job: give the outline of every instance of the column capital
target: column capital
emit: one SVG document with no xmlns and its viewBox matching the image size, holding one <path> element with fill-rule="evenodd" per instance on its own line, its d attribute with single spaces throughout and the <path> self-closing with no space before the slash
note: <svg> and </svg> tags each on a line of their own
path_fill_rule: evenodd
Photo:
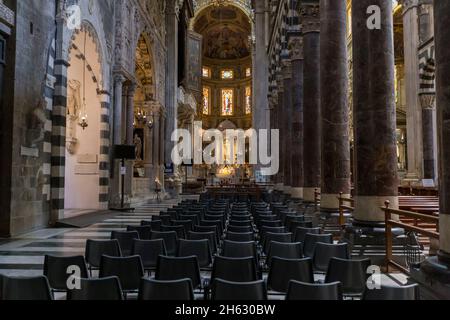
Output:
<svg viewBox="0 0 450 320">
<path fill-rule="evenodd" d="M 136 83 L 132 82 L 129 84 L 128 84 L 127 88 L 127 92 L 128 96 L 133 96 L 136 90 Z"/>
<path fill-rule="evenodd" d="M 291 37 L 290 36 L 288 45 L 289 51 L 289 55 L 291 60 L 300 60 L 304 59 L 303 46 L 303 38 L 300 34 L 295 36 Z"/>
<path fill-rule="evenodd" d="M 419 0 L 400 0 L 401 6 L 402 4 L 403 14 L 405 14 L 411 9 L 419 6 Z"/>
<path fill-rule="evenodd" d="M 425 93 L 419 94 L 420 103 L 422 108 L 425 109 L 434 109 L 435 101 L 436 101 L 436 97 L 435 93 L 431 93 Z"/>
<path fill-rule="evenodd" d="M 114 82 L 116 85 L 120 83 L 120 84 L 124 84 L 122 83 L 127 79 L 121 74 L 115 74 L 114 77 Z"/>
<path fill-rule="evenodd" d="M 301 19 L 303 28 L 302 29 L 303 33 L 320 32 L 320 5 L 316 3 L 312 4 L 303 4 L 299 5 L 298 9 Z"/>
</svg>

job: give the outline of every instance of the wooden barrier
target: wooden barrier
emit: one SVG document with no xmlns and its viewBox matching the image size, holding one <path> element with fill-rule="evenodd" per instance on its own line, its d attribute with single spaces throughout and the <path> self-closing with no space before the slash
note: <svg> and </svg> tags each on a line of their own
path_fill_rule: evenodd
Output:
<svg viewBox="0 0 450 320">
<path fill-rule="evenodd" d="M 345 226 L 345 221 L 344 212 L 346 211 L 353 212 L 354 210 L 355 200 L 351 198 L 347 198 L 343 197 L 343 193 L 341 191 L 338 198 L 339 202 L 339 224 L 341 227 Z M 346 205 L 347 202 L 350 205 Z"/>
<path fill-rule="evenodd" d="M 393 244 L 392 227 L 397 227 L 402 228 L 408 231 L 413 231 L 425 236 L 435 239 L 439 239 L 439 219 L 438 217 L 409 211 L 392 209 L 390 207 L 390 201 L 385 201 L 385 207 L 381 207 L 385 214 L 386 240 L 386 272 L 389 273 L 389 267 L 392 266 L 398 269 L 407 274 L 409 274 L 409 270 L 404 267 L 393 260 L 392 248 Z M 436 224 L 436 231 L 426 230 L 428 229 L 421 228 L 415 225 L 411 225 L 392 219 L 392 215 L 397 215 L 400 217 L 405 217 L 414 219 L 415 221 L 420 220 L 428 221 Z"/>
</svg>

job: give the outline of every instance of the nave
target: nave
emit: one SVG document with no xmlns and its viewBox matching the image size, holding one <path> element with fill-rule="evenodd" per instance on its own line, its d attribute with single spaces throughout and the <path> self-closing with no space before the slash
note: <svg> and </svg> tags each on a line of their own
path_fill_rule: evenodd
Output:
<svg viewBox="0 0 450 320">
<path fill-rule="evenodd" d="M 235 196 L 218 199 L 207 193 L 202 193 L 199 200 L 185 200 L 179 203 L 170 202 L 143 205 L 134 212 L 119 215 L 79 230 L 56 229 L 39 232 L 1 246 L 0 273 L 4 274 L 2 299 L 114 300 L 131 299 L 150 300 L 277 300 L 406 299 L 419 299 L 418 286 L 400 273 L 370 275 L 371 260 L 323 228 L 314 210 L 293 201 L 281 201 L 284 195 L 265 192 L 263 197 L 270 201 L 237 201 L 247 196 Z M 76 265 L 81 272 L 81 290 L 67 290 L 67 267 Z M 374 286 L 379 282 L 381 290 L 369 290 L 372 279 Z"/>
</svg>

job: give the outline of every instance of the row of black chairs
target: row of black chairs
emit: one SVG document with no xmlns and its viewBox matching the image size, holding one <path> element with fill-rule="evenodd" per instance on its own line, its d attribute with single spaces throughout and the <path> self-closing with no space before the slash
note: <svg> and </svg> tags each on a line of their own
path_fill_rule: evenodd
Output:
<svg viewBox="0 0 450 320">
<path fill-rule="evenodd" d="M 127 297 L 128 293 L 139 293 L 139 298 L 145 299 L 143 292 L 151 292 L 150 288 L 143 291 L 143 283 L 153 286 L 167 284 L 165 292 L 173 288 L 170 297 L 176 297 L 176 291 L 202 293 L 205 299 L 224 299 L 228 297 L 250 300 L 267 299 L 267 293 L 286 295 L 287 299 L 302 299 L 302 292 L 307 294 L 303 298 L 339 299 L 344 295 L 363 295 L 370 300 L 371 294 L 366 290 L 368 260 L 350 260 L 347 244 L 334 244 L 332 235 L 322 234 L 321 228 L 315 228 L 305 216 L 290 209 L 283 203 L 236 203 L 231 205 L 227 200 L 222 201 L 184 202 L 149 221 L 142 221 L 141 226 L 128 226 L 126 232 L 112 232 L 110 241 L 87 240 L 85 257 L 70 257 L 66 258 L 46 257 L 44 267 L 44 275 L 53 291 L 67 291 L 67 267 L 78 266 L 81 271 L 81 282 L 85 283 L 87 288 L 103 287 L 108 282 L 119 281 L 121 296 Z M 68 299 L 97 299 L 91 294 L 74 289 L 68 291 Z M 314 272 L 322 272 L 326 274 L 324 283 L 314 283 Z M 153 280 L 144 278 L 144 271 L 155 272 Z M 211 276 L 206 278 L 201 277 L 201 270 L 211 270 Z M 92 278 L 93 269 L 99 269 L 99 279 Z M 100 300 L 102 290 L 93 288 L 91 292 L 98 292 Z M 263 278 L 263 270 L 268 272 L 267 280 Z M 181 290 L 182 283 L 189 290 Z M 400 293 L 402 288 L 393 290 Z M 315 291 L 316 295 L 308 292 Z"/>
</svg>

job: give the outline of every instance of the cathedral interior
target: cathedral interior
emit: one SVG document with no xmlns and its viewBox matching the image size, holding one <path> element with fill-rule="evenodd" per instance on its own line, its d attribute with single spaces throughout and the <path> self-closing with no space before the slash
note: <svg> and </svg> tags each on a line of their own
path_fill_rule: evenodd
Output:
<svg viewBox="0 0 450 320">
<path fill-rule="evenodd" d="M 0 0 L 0 226 L 0 300 L 349 300 L 450 300 L 450 30 L 450 0 Z M 67 288 L 68 267 L 76 265 L 81 288 Z"/>
</svg>

